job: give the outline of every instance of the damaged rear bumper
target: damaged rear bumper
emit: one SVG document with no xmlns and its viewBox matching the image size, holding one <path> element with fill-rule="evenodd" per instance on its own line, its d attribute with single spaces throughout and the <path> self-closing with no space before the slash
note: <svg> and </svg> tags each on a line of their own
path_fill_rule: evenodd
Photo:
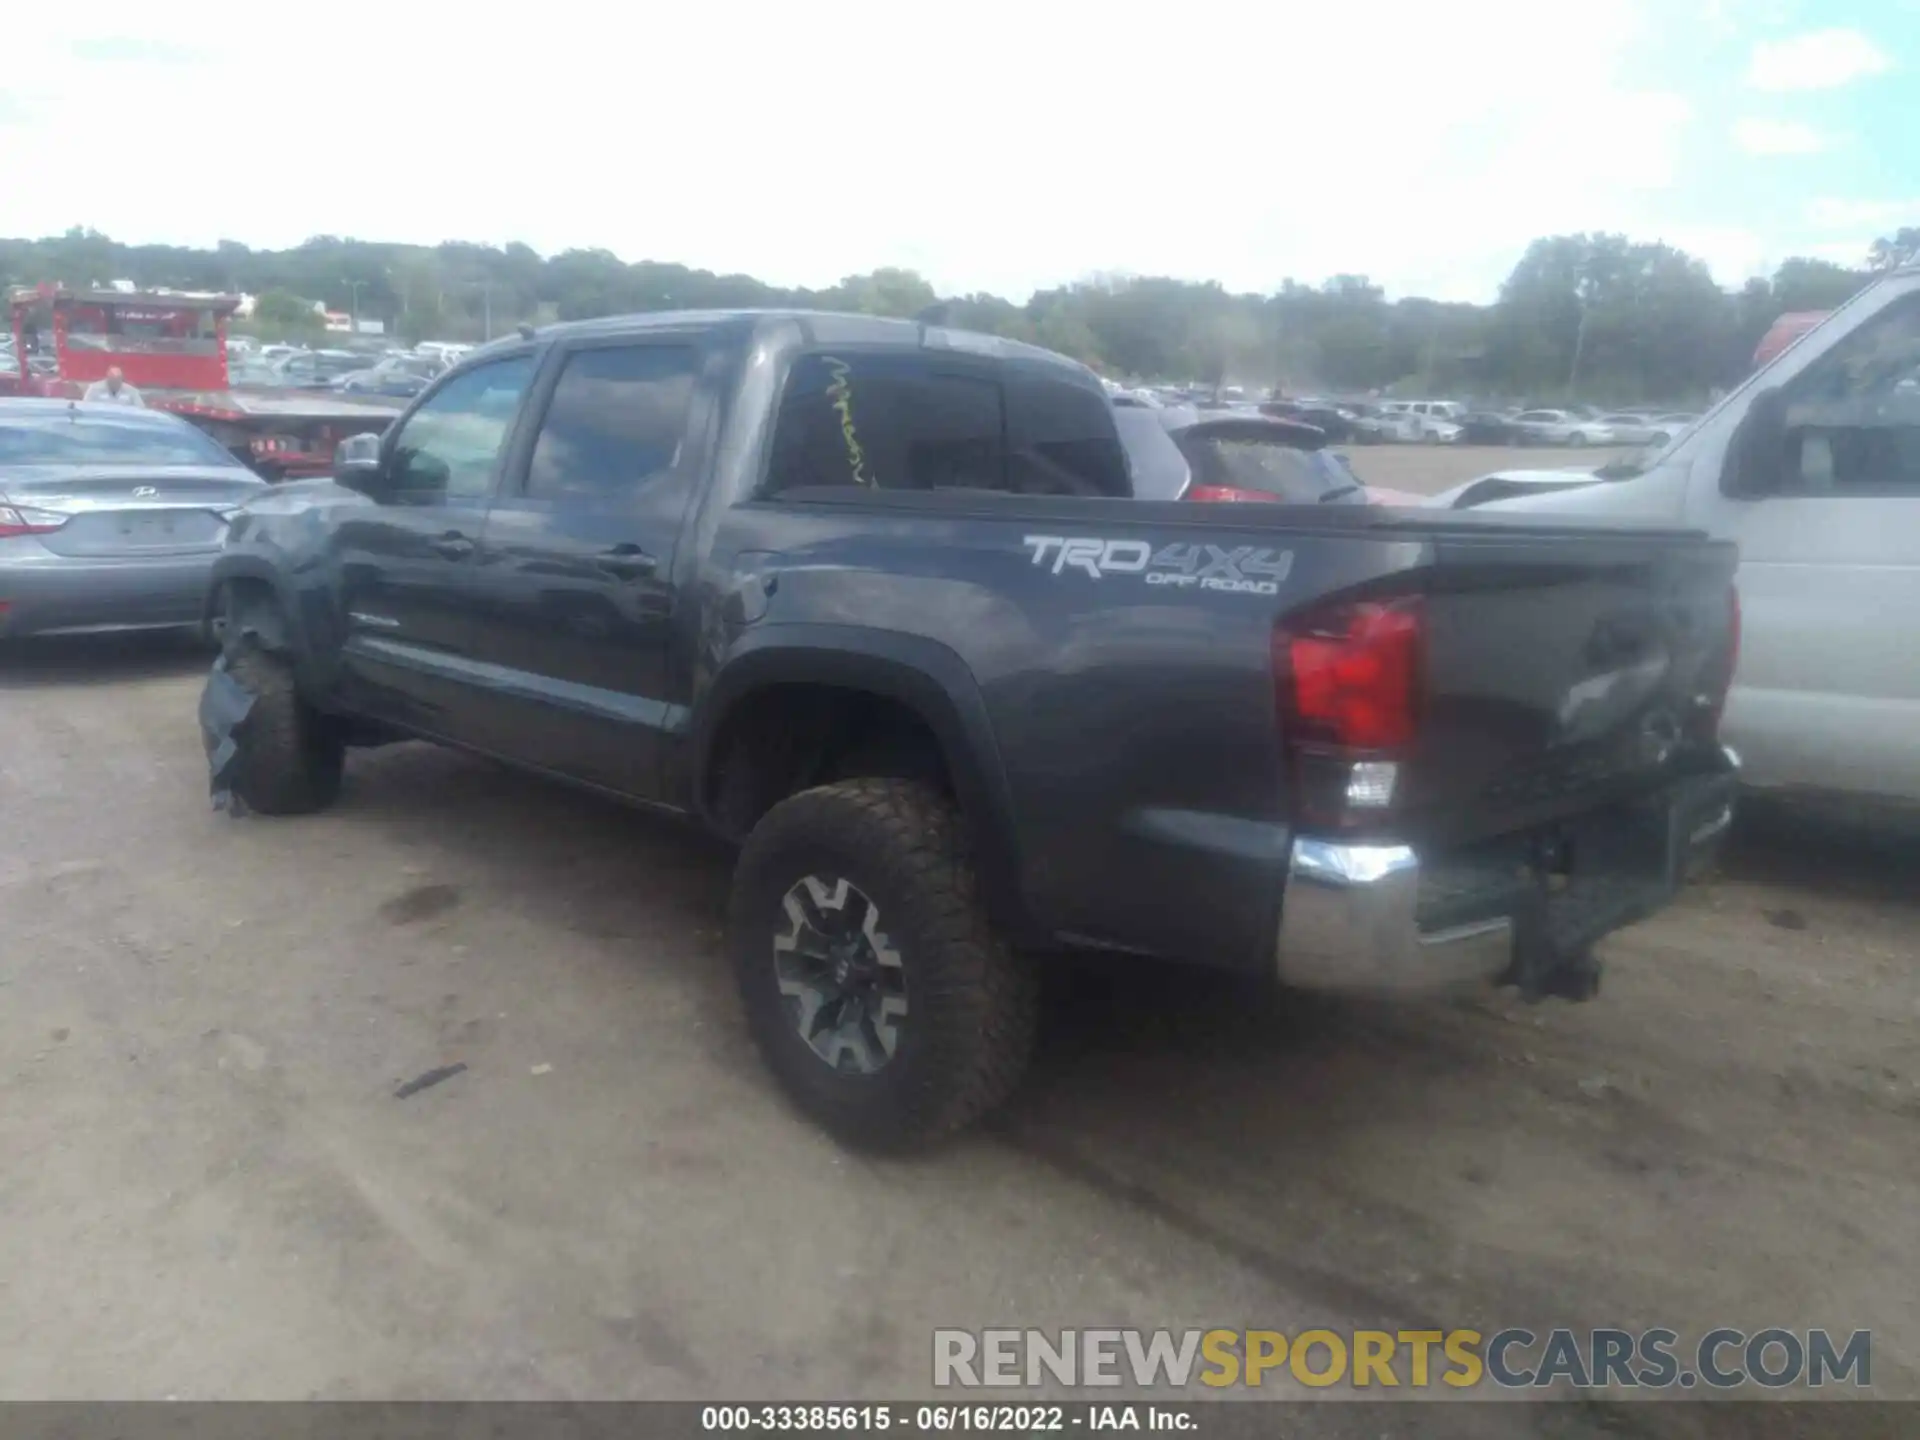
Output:
<svg viewBox="0 0 1920 1440">
<path fill-rule="evenodd" d="M 1513 983 L 1529 993 L 1574 992 L 1563 983 L 1569 970 L 1590 966 L 1588 952 L 1599 939 L 1666 906 L 1686 881 L 1710 865 L 1731 825 L 1739 762 L 1732 750 L 1721 751 L 1720 764 L 1639 801 L 1605 809 L 1541 832 L 1506 837 L 1458 852 L 1425 856 L 1410 846 L 1295 838 L 1276 946 L 1276 973 L 1286 985 L 1319 990 L 1394 991 L 1440 990 L 1478 983 Z"/>
</svg>

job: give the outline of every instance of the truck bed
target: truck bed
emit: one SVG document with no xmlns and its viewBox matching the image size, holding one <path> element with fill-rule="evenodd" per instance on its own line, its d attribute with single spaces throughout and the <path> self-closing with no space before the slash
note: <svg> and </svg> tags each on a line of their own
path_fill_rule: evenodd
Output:
<svg viewBox="0 0 1920 1440">
<path fill-rule="evenodd" d="M 723 574 L 747 561 L 780 580 L 755 628 L 767 638 L 867 626 L 933 641 L 977 687 L 1006 779 L 1024 893 L 1034 897 L 1048 931 L 1163 955 L 1253 964 L 1270 940 L 1289 842 L 1300 834 L 1417 848 L 1432 857 L 1469 856 L 1501 836 L 1533 836 L 1671 783 L 1669 757 L 1710 744 L 1703 697 L 1727 652 L 1734 550 L 1697 532 L 1656 525 L 1356 506 L 1223 505 L 845 489 L 796 491 L 731 510 L 712 555 Z M 1414 740 L 1389 756 L 1397 774 L 1391 806 L 1353 811 L 1343 799 L 1351 762 L 1371 755 L 1321 744 L 1286 711 L 1289 641 L 1349 603 L 1413 600 L 1423 615 Z"/>
</svg>

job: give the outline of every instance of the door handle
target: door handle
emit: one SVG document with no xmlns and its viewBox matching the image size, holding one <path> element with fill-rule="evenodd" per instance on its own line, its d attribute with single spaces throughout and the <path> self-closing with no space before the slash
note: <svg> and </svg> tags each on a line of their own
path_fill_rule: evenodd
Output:
<svg viewBox="0 0 1920 1440">
<path fill-rule="evenodd" d="M 635 580 L 652 574 L 658 565 L 656 559 L 632 542 L 623 542 L 600 553 L 596 560 L 597 567 L 614 577 L 624 580 Z"/>
<path fill-rule="evenodd" d="M 462 559 L 472 554 L 475 547 L 473 541 L 457 531 L 449 531 L 429 541 L 431 548 L 444 557 L 451 559 Z"/>
</svg>

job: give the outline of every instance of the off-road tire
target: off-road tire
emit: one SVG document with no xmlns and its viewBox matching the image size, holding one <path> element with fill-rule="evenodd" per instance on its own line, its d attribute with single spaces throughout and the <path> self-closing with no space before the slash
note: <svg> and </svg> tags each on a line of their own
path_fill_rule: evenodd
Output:
<svg viewBox="0 0 1920 1440">
<path fill-rule="evenodd" d="M 802 791 L 772 808 L 747 837 L 735 872 L 730 913 L 730 947 L 749 1027 L 769 1067 L 797 1106 L 839 1139 L 858 1148 L 897 1152 L 923 1148 L 979 1119 L 1016 1089 L 1033 1050 L 1039 1004 L 1037 979 L 1030 961 L 1010 950 L 996 933 L 980 903 L 965 827 L 954 806 L 927 783 L 866 777 Z M 908 1008 L 893 1057 L 872 1074 L 849 1074 L 827 1065 L 802 1038 L 780 993 L 773 948 L 788 890 L 810 875 L 843 877 L 871 899 L 903 968 Z"/>
<path fill-rule="evenodd" d="M 342 782 L 345 746 L 336 726 L 301 697 L 290 664 L 248 638 L 226 648 L 227 670 L 255 699 L 236 733 L 238 750 L 230 783 L 233 791 L 249 809 L 268 815 L 308 814 L 328 807 L 338 796 Z"/>
</svg>

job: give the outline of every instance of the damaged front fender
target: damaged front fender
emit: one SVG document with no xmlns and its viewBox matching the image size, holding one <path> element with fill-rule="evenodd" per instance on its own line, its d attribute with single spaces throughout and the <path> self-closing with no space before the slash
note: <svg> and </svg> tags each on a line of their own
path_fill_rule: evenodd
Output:
<svg viewBox="0 0 1920 1440">
<path fill-rule="evenodd" d="M 210 794 L 213 808 L 239 817 L 247 808 L 232 787 L 240 754 L 241 730 L 256 703 L 256 697 L 232 674 L 225 654 L 215 660 L 204 687 L 199 705 L 199 722 L 209 766 Z"/>
</svg>

